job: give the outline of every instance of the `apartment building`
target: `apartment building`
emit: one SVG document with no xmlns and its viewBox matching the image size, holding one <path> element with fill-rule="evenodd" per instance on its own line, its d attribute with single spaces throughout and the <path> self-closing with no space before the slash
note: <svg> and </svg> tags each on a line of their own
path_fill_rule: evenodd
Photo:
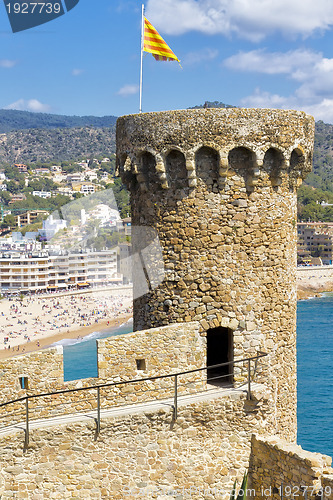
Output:
<svg viewBox="0 0 333 500">
<path fill-rule="evenodd" d="M 18 169 L 21 173 L 25 173 L 29 170 L 28 169 L 27 165 L 23 164 L 14 164 L 14 167 L 18 168 Z"/>
<path fill-rule="evenodd" d="M 17 224 L 18 227 L 22 227 L 26 225 L 31 224 L 36 221 L 37 218 L 41 216 L 41 217 L 46 216 L 50 213 L 49 212 L 44 210 L 35 210 L 31 211 L 27 211 L 23 213 L 16 216 L 15 216 Z"/>
<path fill-rule="evenodd" d="M 18 201 L 22 201 L 26 200 L 26 197 L 24 193 L 19 193 L 12 195 L 11 200 L 7 203 L 10 205 Z"/>
<path fill-rule="evenodd" d="M 80 193 L 84 194 L 86 196 L 95 193 L 95 186 L 92 184 L 82 184 L 80 189 Z"/>
<path fill-rule="evenodd" d="M 52 195 L 51 192 L 47 191 L 33 191 L 32 195 L 35 196 L 39 197 L 44 199 L 51 198 Z"/>
<path fill-rule="evenodd" d="M 0 289 L 2 294 L 16 292 L 21 293 L 47 291 L 64 291 L 70 289 L 79 289 L 85 287 L 97 287 L 123 283 L 123 276 L 118 272 L 117 257 L 117 249 L 97 251 L 85 250 L 74 252 L 60 250 L 18 251 L 0 249 Z"/>
<path fill-rule="evenodd" d="M 50 174 L 50 169 L 46 167 L 41 167 L 43 168 L 37 168 L 34 170 L 34 174 L 38 176 L 41 175 L 46 175 Z"/>
<path fill-rule="evenodd" d="M 84 195 L 87 196 L 87 195 L 95 193 L 96 189 L 96 186 L 93 184 L 81 182 L 72 182 L 71 184 L 73 192 L 79 192 Z"/>
<path fill-rule="evenodd" d="M 333 223 L 313 222 L 297 224 L 298 242 L 298 258 L 299 262 L 310 262 L 312 257 L 320 257 L 323 264 L 326 265 L 332 265 L 333 261 Z"/>
<path fill-rule="evenodd" d="M 67 174 L 66 179 L 68 184 L 70 184 L 84 181 L 84 174 L 80 172 L 74 172 L 76 173 Z"/>
</svg>

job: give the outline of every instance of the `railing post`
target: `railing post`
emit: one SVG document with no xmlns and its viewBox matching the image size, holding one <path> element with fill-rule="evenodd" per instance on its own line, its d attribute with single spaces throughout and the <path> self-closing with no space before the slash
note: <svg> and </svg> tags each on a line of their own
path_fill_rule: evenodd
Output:
<svg viewBox="0 0 333 500">
<path fill-rule="evenodd" d="M 29 399 L 30 398 L 26 397 L 26 423 L 25 438 L 25 442 L 24 446 L 27 447 L 29 443 L 29 407 L 28 403 Z"/>
<path fill-rule="evenodd" d="M 97 430 L 96 430 L 98 435 L 100 432 L 100 387 L 97 387 Z"/>
<path fill-rule="evenodd" d="M 178 408 L 178 403 L 177 399 L 178 393 L 178 388 L 177 375 L 175 375 L 174 392 L 174 420 L 178 419 L 177 418 Z"/>
<path fill-rule="evenodd" d="M 247 399 L 250 400 L 251 400 L 251 371 L 250 373 L 251 365 L 251 361 L 252 360 L 248 359 L 248 384 Z"/>
</svg>

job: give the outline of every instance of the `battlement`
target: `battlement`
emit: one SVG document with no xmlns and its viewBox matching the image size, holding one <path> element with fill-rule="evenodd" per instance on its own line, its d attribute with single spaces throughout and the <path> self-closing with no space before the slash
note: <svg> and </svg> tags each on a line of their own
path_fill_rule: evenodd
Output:
<svg viewBox="0 0 333 500">
<path fill-rule="evenodd" d="M 174 191 L 178 189 L 195 189 L 201 181 L 216 191 L 227 191 L 231 179 L 239 178 L 240 188 L 244 188 L 248 192 L 252 192 L 256 186 L 271 186 L 275 188 L 284 185 L 295 189 L 311 170 L 314 129 L 314 119 L 302 112 L 296 111 L 246 109 L 231 108 L 233 109 L 211 109 L 183 110 L 125 116 L 117 120 L 117 146 L 118 168 L 123 179 L 132 190 L 137 184 L 142 191 L 161 189 Z"/>
</svg>

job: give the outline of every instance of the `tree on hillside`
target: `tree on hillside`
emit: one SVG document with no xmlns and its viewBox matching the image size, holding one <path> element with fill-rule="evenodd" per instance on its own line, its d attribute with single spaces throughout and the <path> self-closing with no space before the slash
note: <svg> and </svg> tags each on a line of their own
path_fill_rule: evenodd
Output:
<svg viewBox="0 0 333 500">
<path fill-rule="evenodd" d="M 0 198 L 2 203 L 6 205 L 8 205 L 8 204 L 11 199 L 11 197 L 8 191 L 1 191 L 0 194 Z"/>
<path fill-rule="evenodd" d="M 10 214 L 7 214 L 3 219 L 3 223 L 2 221 L 1 227 L 6 228 L 6 227 L 10 227 L 13 228 L 17 226 L 17 223 L 15 218 L 14 215 Z"/>
</svg>

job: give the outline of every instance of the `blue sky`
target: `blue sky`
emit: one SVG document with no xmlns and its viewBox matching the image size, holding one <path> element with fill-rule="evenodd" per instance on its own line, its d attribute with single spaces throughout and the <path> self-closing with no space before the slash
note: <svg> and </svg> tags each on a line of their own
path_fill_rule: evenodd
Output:
<svg viewBox="0 0 333 500">
<path fill-rule="evenodd" d="M 328 0 L 213 0 L 147 0 L 145 4 L 147 17 L 182 62 L 182 70 L 176 62 L 156 62 L 150 54 L 144 56 L 143 111 L 155 111 L 185 108 L 215 100 L 242 107 L 267 107 L 303 110 L 326 122 L 333 123 L 333 2 Z M 139 112 L 140 31 L 141 0 L 80 0 L 79 4 L 65 15 L 39 27 L 12 34 L 3 1 L 0 5 L 0 80 L 1 88 L 0 107 L 74 115 L 120 115 Z"/>
</svg>

